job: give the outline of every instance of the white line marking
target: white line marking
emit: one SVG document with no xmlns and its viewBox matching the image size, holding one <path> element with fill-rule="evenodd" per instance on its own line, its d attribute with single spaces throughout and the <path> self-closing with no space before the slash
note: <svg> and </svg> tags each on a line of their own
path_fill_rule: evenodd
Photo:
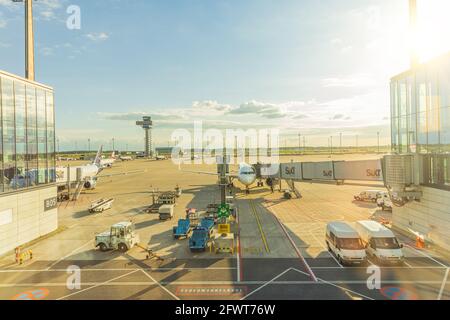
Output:
<svg viewBox="0 0 450 320">
<path fill-rule="evenodd" d="M 442 282 L 442 283 L 437 300 L 441 300 L 442 298 L 442 297 L 446 284 L 449 273 L 450 268 L 447 268 L 444 278 Z"/>
<path fill-rule="evenodd" d="M 315 275 L 303 256 L 293 240 L 280 220 L 274 213 L 273 215 L 281 227 L 285 234 L 288 238 L 294 248 L 294 249 L 301 260 L 308 271 L 309 274 L 314 281 L 317 282 L 317 279 Z"/>
<path fill-rule="evenodd" d="M 89 244 L 93 242 L 93 240 L 90 240 L 81 246 L 72 251 L 68 254 L 59 259 L 51 264 L 46 270 L 48 270 L 52 268 L 55 265 L 69 257 L 77 252 L 82 249 Z"/>
<path fill-rule="evenodd" d="M 291 270 L 292 270 L 292 268 L 288 268 L 290 269 L 287 269 L 275 277 L 271 280 L 267 282 L 266 282 L 261 286 L 251 292 L 245 296 L 240 299 L 240 300 L 244 300 L 253 294 L 262 289 L 266 286 L 273 282 L 277 279 L 279 278 Z"/>
<path fill-rule="evenodd" d="M 90 268 L 85 269 L 81 269 L 82 272 L 93 272 L 116 271 L 133 271 L 137 270 L 154 271 L 169 271 L 176 270 L 174 271 L 190 270 L 194 271 L 217 270 L 234 270 L 237 268 L 231 267 L 208 267 L 204 268 L 184 267 L 176 267 L 172 268 L 110 268 L 88 269 Z M 6 270 L 0 270 L 0 273 L 15 273 L 48 272 L 67 272 L 67 269 L 53 269 L 49 270 L 45 269 L 31 269 L 17 270 L 10 269 Z M 435 267 L 438 268 L 440 267 Z"/>
<path fill-rule="evenodd" d="M 169 290 L 160 283 L 154 279 L 151 275 L 144 270 L 141 270 L 144 274 L 156 284 L 162 289 L 165 291 L 176 300 L 181 300 Z"/>
<path fill-rule="evenodd" d="M 333 253 L 327 250 L 329 249 L 320 241 L 317 238 L 311 231 L 310 234 L 322 247 L 329 256 L 337 263 L 340 268 L 344 268 L 344 266 L 340 264 L 338 260 L 335 258 Z"/>
<path fill-rule="evenodd" d="M 343 280 L 327 281 L 320 279 L 318 283 L 311 280 L 300 281 L 273 281 L 269 283 L 266 281 L 243 281 L 239 282 L 235 281 L 188 281 L 158 282 L 162 285 L 205 285 L 209 286 L 214 285 L 263 285 L 267 284 L 274 285 L 280 285 L 284 286 L 289 285 L 320 284 L 324 285 L 337 284 L 365 284 L 368 282 L 364 280 Z M 146 286 L 153 285 L 157 286 L 159 284 L 151 281 L 145 282 L 146 281 L 130 282 L 113 282 L 111 278 L 110 282 L 90 282 L 82 283 L 82 286 L 129 286 Z M 54 283 L 22 283 L 0 284 L 0 288 L 21 287 L 66 287 L 66 283 L 56 282 Z M 386 280 L 383 282 L 390 284 L 422 284 L 435 285 L 437 284 L 442 285 L 442 281 L 418 281 L 412 280 L 402 281 Z M 351 291 L 350 289 L 342 288 L 345 290 Z M 140 270 L 136 270 L 135 272 Z"/>
<path fill-rule="evenodd" d="M 240 233 L 238 230 L 236 242 L 237 244 L 236 256 L 237 262 L 237 281 L 240 282 L 241 280 L 240 271 L 241 273 L 240 264 L 240 258 L 241 258 L 240 254 L 241 250 L 240 241 Z M 236 213 L 236 223 L 238 228 L 240 228 L 239 221 L 239 212 L 238 205 L 235 209 Z"/>
<path fill-rule="evenodd" d="M 415 248 L 414 247 L 407 244 L 404 244 L 408 247 L 412 249 L 417 252 L 433 261 L 442 266 L 446 268 L 450 267 L 446 265 L 445 265 L 432 257 L 424 252 L 421 251 Z"/>
<path fill-rule="evenodd" d="M 405 259 L 404 261 L 403 261 L 405 265 L 412 269 L 413 268 L 412 265 L 407 262 L 406 261 Z"/>
<path fill-rule="evenodd" d="M 119 276 L 102 283 L 97 284 L 93 286 L 89 287 L 73 293 L 59 298 L 55 300 L 62 300 L 75 295 L 95 288 L 109 283 L 137 272 L 137 270 L 135 270 L 120 276 Z"/>
<path fill-rule="evenodd" d="M 350 289 L 339 286 L 334 283 L 318 278 L 319 281 L 341 289 L 342 290 L 350 292 L 357 295 L 365 298 L 369 300 L 375 300 L 372 298 L 357 292 Z M 305 274 L 307 274 L 306 273 L 295 268 L 291 268 L 294 270 L 300 273 Z M 362 281 L 362 283 L 367 283 L 366 281 Z M 342 285 L 342 282 L 335 282 L 337 283 L 341 283 Z"/>
</svg>

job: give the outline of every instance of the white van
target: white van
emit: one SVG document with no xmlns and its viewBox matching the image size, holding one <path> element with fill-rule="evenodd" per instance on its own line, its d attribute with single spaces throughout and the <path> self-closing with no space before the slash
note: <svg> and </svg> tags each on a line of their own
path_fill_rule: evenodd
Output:
<svg viewBox="0 0 450 320">
<path fill-rule="evenodd" d="M 364 245 L 357 231 L 353 229 L 350 225 L 344 222 L 330 222 L 326 228 L 326 243 L 329 251 L 337 257 L 340 264 L 361 264 L 366 262 L 366 254 Z"/>
<path fill-rule="evenodd" d="M 402 251 L 403 245 L 399 243 L 392 231 L 376 221 L 367 220 L 369 221 L 358 221 L 355 226 L 358 233 L 366 247 L 367 256 L 376 260 L 375 262 L 390 264 L 403 264 L 404 256 Z"/>
</svg>

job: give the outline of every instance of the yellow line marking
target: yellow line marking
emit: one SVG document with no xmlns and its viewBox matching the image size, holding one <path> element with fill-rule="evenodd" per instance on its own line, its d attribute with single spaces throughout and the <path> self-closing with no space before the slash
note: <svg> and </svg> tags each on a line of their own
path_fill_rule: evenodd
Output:
<svg viewBox="0 0 450 320">
<path fill-rule="evenodd" d="M 252 210 L 258 225 L 263 243 L 264 243 L 265 249 L 267 253 L 270 253 L 270 250 L 264 233 L 260 219 L 255 205 L 253 201 L 254 200 L 250 200 L 250 206 Z"/>
</svg>

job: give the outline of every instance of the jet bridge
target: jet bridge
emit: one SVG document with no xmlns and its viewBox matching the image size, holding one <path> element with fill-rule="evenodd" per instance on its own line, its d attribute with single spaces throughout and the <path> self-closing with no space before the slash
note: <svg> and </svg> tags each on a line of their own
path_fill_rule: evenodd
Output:
<svg viewBox="0 0 450 320">
<path fill-rule="evenodd" d="M 282 163 L 278 165 L 261 165 L 257 170 L 261 178 L 267 178 L 288 180 L 297 181 L 309 181 L 313 180 L 342 182 L 346 180 L 373 181 L 383 182 L 383 169 L 382 160 L 361 160 L 357 161 L 336 161 L 314 162 L 298 162 Z"/>
<path fill-rule="evenodd" d="M 337 183 L 343 183 L 347 180 L 373 182 L 382 182 L 387 189 L 393 202 L 397 206 L 402 206 L 411 201 L 419 201 L 422 196 L 420 185 L 422 182 L 419 173 L 419 167 L 423 161 L 420 156 L 406 155 L 393 155 L 385 155 L 382 159 L 374 160 L 338 161 L 310 162 L 293 162 L 267 165 L 259 164 L 256 166 L 259 179 L 266 179 L 271 182 L 279 180 L 283 180 L 287 181 L 289 187 L 300 197 L 298 191 L 295 187 L 294 182 L 305 181 L 334 181 Z"/>
</svg>

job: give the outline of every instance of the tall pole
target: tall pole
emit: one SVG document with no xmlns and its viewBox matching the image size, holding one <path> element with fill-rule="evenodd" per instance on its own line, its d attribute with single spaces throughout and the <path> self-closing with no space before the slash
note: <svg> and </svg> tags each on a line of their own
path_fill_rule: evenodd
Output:
<svg viewBox="0 0 450 320">
<path fill-rule="evenodd" d="M 340 133 L 340 152 L 342 152 L 342 133 Z"/>
<path fill-rule="evenodd" d="M 333 136 L 330 136 L 330 153 L 332 156 L 333 152 Z"/>
<path fill-rule="evenodd" d="M 91 141 L 89 137 L 88 139 L 88 154 L 90 154 L 91 150 L 91 144 L 90 146 Z"/>
<path fill-rule="evenodd" d="M 378 148 L 377 146 L 378 152 L 379 154 L 380 152 L 380 132 L 377 132 L 377 142 Z"/>
<path fill-rule="evenodd" d="M 34 42 L 33 19 L 33 15 L 32 0 L 25 0 L 25 33 L 26 31 L 25 40 L 25 48 L 26 46 L 25 61 L 26 66 L 25 69 L 26 77 L 28 80 L 35 81 L 34 51 Z"/>
<path fill-rule="evenodd" d="M 417 45 L 417 0 L 409 0 L 410 26 L 411 43 L 410 46 L 411 46 L 410 51 L 410 59 L 411 67 L 412 69 L 416 68 L 419 64 L 419 58 Z"/>
<path fill-rule="evenodd" d="M 299 142 L 299 153 L 301 153 L 301 134 L 298 134 Z"/>
</svg>

